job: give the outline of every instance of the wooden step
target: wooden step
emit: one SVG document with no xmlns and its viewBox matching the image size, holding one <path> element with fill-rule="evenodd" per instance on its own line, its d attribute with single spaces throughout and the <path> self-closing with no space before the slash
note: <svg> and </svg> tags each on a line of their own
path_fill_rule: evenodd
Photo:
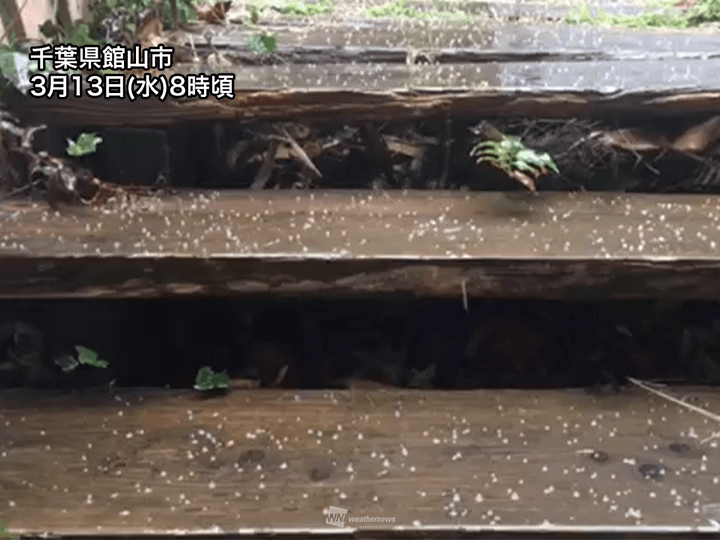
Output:
<svg viewBox="0 0 720 540">
<path fill-rule="evenodd" d="M 112 396 L 107 390 L 68 396 L 22 391 L 0 392 L 0 475 L 2 520 L 10 533 L 67 535 L 240 533 L 240 537 L 274 533 L 301 538 L 311 534 L 360 537 L 375 530 L 376 536 L 425 537 L 489 533 L 541 531 L 548 537 L 596 532 L 676 535 L 717 531 L 720 494 L 718 423 L 638 388 L 603 398 L 573 391 L 499 391 L 443 392 L 363 390 L 345 391 L 235 391 L 224 397 L 200 400 L 187 391 L 118 389 Z M 720 411 L 720 395 L 715 391 L 678 387 L 669 393 L 710 411 Z M 330 505 L 348 511 L 343 530 L 326 523 Z M 391 518 L 391 523 L 350 523 L 350 517 Z"/>
<path fill-rule="evenodd" d="M 508 24 L 504 22 L 466 22 L 450 25 L 441 21 L 334 20 L 321 17 L 316 23 L 295 19 L 265 24 L 262 30 L 275 35 L 279 45 L 278 52 L 264 58 L 248 50 L 245 39 L 255 31 L 243 25 L 230 25 L 221 29 L 200 26 L 179 39 L 174 66 L 164 74 L 231 73 L 235 76 L 235 99 L 105 99 L 83 98 L 24 99 L 16 107 L 26 123 L 46 123 L 55 125 L 133 127 L 164 126 L 193 121 L 305 120 L 343 122 L 418 120 L 441 116 L 574 118 L 633 114 L 655 116 L 717 113 L 720 108 L 718 36 L 700 34 L 622 31 L 573 26 Z M 223 55 L 228 66 L 210 62 L 208 55 Z M 209 31 L 212 36 L 210 43 L 204 37 Z"/>
<path fill-rule="evenodd" d="M 187 192 L 159 197 L 142 197 L 125 209 L 69 207 L 59 213 L 42 204 L 4 202 L 0 204 L 0 298 L 61 297 L 147 297 L 202 294 L 362 295 L 396 293 L 455 297 L 476 296 L 569 299 L 653 298 L 720 299 L 720 196 L 574 193 L 517 193 L 300 191 L 230 192 Z"/>
<path fill-rule="evenodd" d="M 578 77 L 589 77 L 592 87 L 584 90 L 569 86 L 557 87 L 524 87 L 521 80 L 533 70 L 526 64 L 518 64 L 504 69 L 491 65 L 459 67 L 461 79 L 458 87 L 450 87 L 444 81 L 445 73 L 438 68 L 390 66 L 385 73 L 378 71 L 369 77 L 369 89 L 342 85 L 343 76 L 355 80 L 361 70 L 356 66 L 340 66 L 328 71 L 327 67 L 286 66 L 284 75 L 271 67 L 243 68 L 241 76 L 250 89 L 236 90 L 234 99 L 151 100 L 111 100 L 87 98 L 47 99 L 26 101 L 17 106 L 17 112 L 26 125 L 42 123 L 73 126 L 88 125 L 96 127 L 168 127 L 176 124 L 198 121 L 306 121 L 337 123 L 340 117 L 347 123 L 390 121 L 414 121 L 452 116 L 483 118 L 533 117 L 538 118 L 606 118 L 633 114 L 639 116 L 685 116 L 693 114 L 717 114 L 720 109 L 720 90 L 712 87 L 704 88 L 696 84 L 695 73 L 716 73 L 718 64 L 711 65 L 705 60 L 673 61 L 674 68 L 690 69 L 691 80 L 668 84 L 671 66 L 641 62 L 619 67 L 618 75 L 649 70 L 660 89 L 624 90 L 611 84 L 607 86 L 597 76 L 598 66 L 590 62 L 583 66 L 552 64 L 542 67 L 541 71 L 575 70 Z M 499 78 L 504 73 L 518 82 L 509 87 L 482 86 L 482 80 Z M 462 71 L 471 70 L 479 89 L 462 79 Z M 388 85 L 387 77 L 400 78 L 397 86 Z M 312 74 L 317 76 L 318 86 L 313 86 Z"/>
</svg>

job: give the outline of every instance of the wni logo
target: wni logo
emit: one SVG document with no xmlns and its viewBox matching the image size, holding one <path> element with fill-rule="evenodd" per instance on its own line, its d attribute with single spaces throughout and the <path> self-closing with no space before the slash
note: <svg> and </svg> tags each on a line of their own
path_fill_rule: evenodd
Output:
<svg viewBox="0 0 720 540">
<path fill-rule="evenodd" d="M 348 510 L 332 506 L 329 506 L 326 521 L 327 524 L 342 528 L 344 525 L 344 521 Z"/>
</svg>

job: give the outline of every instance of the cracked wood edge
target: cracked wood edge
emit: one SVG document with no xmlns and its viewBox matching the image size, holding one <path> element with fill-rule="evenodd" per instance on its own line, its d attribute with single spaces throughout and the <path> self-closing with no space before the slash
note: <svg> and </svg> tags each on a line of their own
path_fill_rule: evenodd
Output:
<svg viewBox="0 0 720 540">
<path fill-rule="evenodd" d="M 340 297 L 391 294 L 408 294 L 422 296 L 456 297 L 460 303 L 464 295 L 476 297 L 568 299 L 639 299 L 643 298 L 696 299 L 720 299 L 720 262 L 670 261 L 525 260 L 487 261 L 460 260 L 456 261 L 348 260 L 263 260 L 259 258 L 211 258 L 168 257 L 156 258 L 72 257 L 54 258 L 0 257 L 0 298 L 152 298 L 170 296 L 218 295 L 226 296 L 239 295 L 335 296 Z"/>
<path fill-rule="evenodd" d="M 237 91 L 234 100 L 143 101 L 111 100 L 83 98 L 24 100 L 18 111 L 26 123 L 38 122 L 61 125 L 91 125 L 100 127 L 163 126 L 192 121 L 239 120 L 305 120 L 336 122 L 339 115 L 347 122 L 416 120 L 444 115 L 451 111 L 456 115 L 503 117 L 516 117 L 520 116 L 554 118 L 591 117 L 612 114 L 632 113 L 656 116 L 701 113 L 717 113 L 720 109 L 720 91 L 687 92 L 682 90 L 605 93 L 551 89 L 545 92 L 510 89 L 490 89 L 482 91 L 422 88 L 404 91 L 378 92 L 327 89 L 321 90 L 296 88 L 288 90 Z"/>
</svg>

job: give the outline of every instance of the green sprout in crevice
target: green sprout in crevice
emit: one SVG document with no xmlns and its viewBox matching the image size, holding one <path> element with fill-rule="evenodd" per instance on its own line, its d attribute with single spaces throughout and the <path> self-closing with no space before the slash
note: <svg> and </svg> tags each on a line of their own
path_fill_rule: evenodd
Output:
<svg viewBox="0 0 720 540">
<path fill-rule="evenodd" d="M 88 348 L 79 345 L 75 347 L 77 354 L 77 358 L 69 354 L 61 357 L 55 360 L 56 364 L 65 372 L 68 373 L 73 371 L 81 365 L 105 369 L 109 366 L 109 362 L 99 358 L 98 353 Z"/>
<path fill-rule="evenodd" d="M 527 148 L 519 137 L 505 135 L 493 129 L 493 139 L 476 144 L 471 151 L 471 157 L 475 158 L 477 163 L 487 162 L 494 166 L 532 191 L 536 191 L 536 181 L 542 176 L 551 173 L 559 174 L 559 170 L 550 155 L 546 152 L 541 152 Z"/>
<path fill-rule="evenodd" d="M 6 526 L 2 523 L 0 523 L 0 539 L 15 540 L 19 540 L 19 536 L 12 535 L 12 537 L 7 530 Z"/>
<path fill-rule="evenodd" d="M 203 366 L 198 372 L 196 377 L 194 386 L 195 390 L 202 392 L 221 391 L 229 389 L 231 382 L 230 377 L 224 372 L 216 373 L 208 366 Z"/>
<path fill-rule="evenodd" d="M 102 143 L 102 138 L 93 133 L 82 133 L 75 142 L 68 138 L 68 144 L 67 151 L 68 155 L 75 157 L 80 157 L 94 153 L 97 149 L 98 144 Z"/>
<path fill-rule="evenodd" d="M 277 41 L 275 36 L 264 31 L 260 31 L 258 24 L 261 11 L 267 6 L 259 5 L 248 5 L 250 16 L 250 20 L 245 24 L 250 28 L 259 32 L 246 37 L 246 45 L 248 49 L 258 54 L 265 55 L 274 53 L 277 49 Z"/>
</svg>

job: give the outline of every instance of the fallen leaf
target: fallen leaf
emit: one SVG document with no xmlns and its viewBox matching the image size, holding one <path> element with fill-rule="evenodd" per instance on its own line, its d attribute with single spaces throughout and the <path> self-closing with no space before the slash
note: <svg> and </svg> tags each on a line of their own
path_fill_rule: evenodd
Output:
<svg viewBox="0 0 720 540">
<path fill-rule="evenodd" d="M 228 67 L 232 66 L 232 62 L 224 55 L 220 51 L 209 54 L 207 58 L 207 65 L 214 68 L 219 67 Z"/>
<path fill-rule="evenodd" d="M 141 27 L 139 29 L 137 33 L 137 38 L 144 48 L 146 48 L 160 44 L 163 32 L 163 28 L 162 21 L 158 18 L 153 17 L 146 20 L 145 24 Z"/>
<path fill-rule="evenodd" d="M 198 19 L 209 24 L 219 24 L 224 22 L 233 2 L 229 1 L 218 1 L 211 5 L 205 5 L 195 6 L 195 9 Z"/>
<path fill-rule="evenodd" d="M 318 178 L 323 178 L 322 174 L 318 169 L 304 150 L 289 133 L 286 129 L 282 129 L 283 134 L 286 142 L 288 142 L 296 158 L 312 173 Z"/>
<path fill-rule="evenodd" d="M 419 145 L 404 142 L 395 138 L 384 136 L 384 140 L 389 150 L 394 153 L 404 155 L 408 157 L 415 158 L 422 154 L 423 150 Z"/>
<path fill-rule="evenodd" d="M 673 149 L 683 152 L 701 153 L 717 142 L 720 137 L 720 116 L 716 116 L 703 123 L 692 127 L 684 132 L 681 136 L 676 139 L 673 144 Z"/>
<path fill-rule="evenodd" d="M 530 190 L 530 191 L 535 192 L 536 190 L 536 186 L 534 180 L 528 175 L 518 170 L 514 170 L 511 175 L 512 177 Z"/>
<path fill-rule="evenodd" d="M 163 33 L 163 26 L 161 16 L 162 12 L 162 8 L 161 4 L 154 4 L 137 14 L 137 21 L 136 36 L 143 46 L 146 47 L 146 43 L 153 42 L 155 37 L 161 37 Z"/>
<path fill-rule="evenodd" d="M 605 133 L 603 137 L 606 143 L 611 145 L 617 148 L 633 152 L 653 151 L 668 148 L 669 142 L 665 136 L 660 134 L 650 134 L 638 129 L 632 128 L 630 129 L 620 129 Z"/>
</svg>

